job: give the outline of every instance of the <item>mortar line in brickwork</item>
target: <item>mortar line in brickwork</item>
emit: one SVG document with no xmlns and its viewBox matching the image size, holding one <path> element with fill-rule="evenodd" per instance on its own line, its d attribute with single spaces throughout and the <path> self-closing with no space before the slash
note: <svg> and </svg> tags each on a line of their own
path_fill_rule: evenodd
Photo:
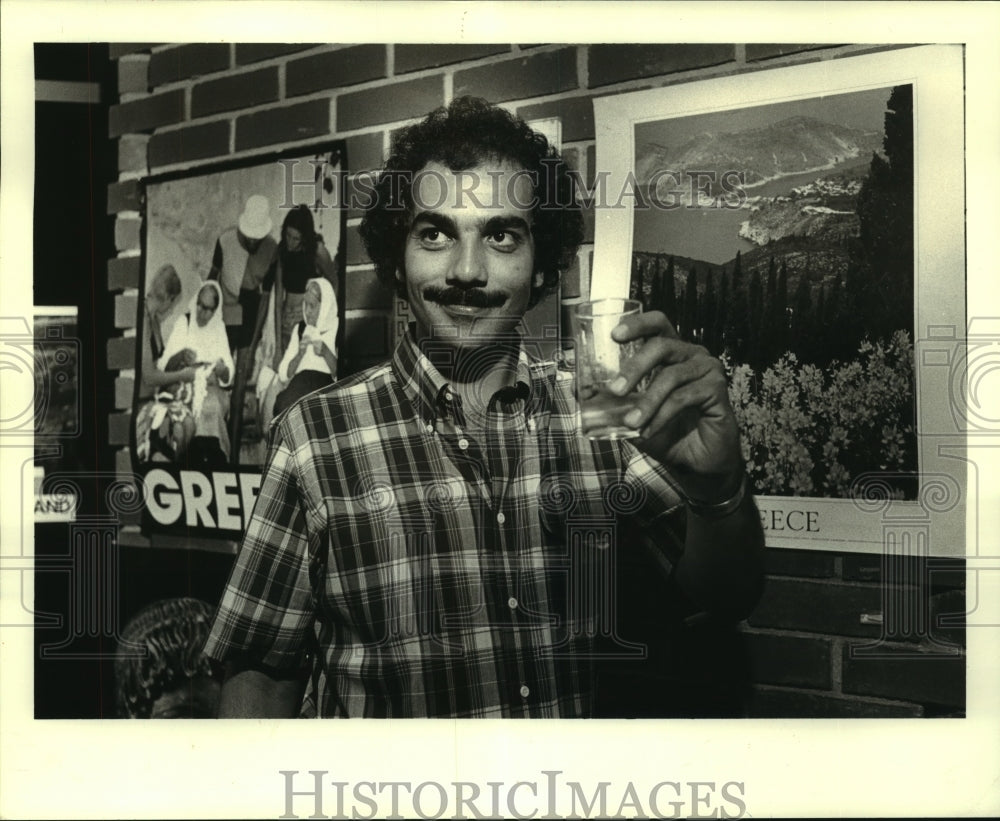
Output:
<svg viewBox="0 0 1000 821">
<path fill-rule="evenodd" d="M 395 67 L 395 43 L 388 43 L 386 46 L 386 78 L 392 78 L 396 76 Z"/>
<path fill-rule="evenodd" d="M 446 105 L 450 104 L 454 96 L 454 71 L 446 71 L 443 76 L 443 96 L 444 104 Z"/>
<path fill-rule="evenodd" d="M 822 633 L 812 632 L 800 629 L 768 626 L 758 626 L 745 623 L 740 626 L 740 632 L 748 634 L 758 634 L 772 636 L 786 636 L 794 638 L 815 639 L 832 639 L 843 638 L 842 634 L 832 633 Z"/>
<path fill-rule="evenodd" d="M 843 695 L 842 683 L 843 685 L 843 656 L 845 644 L 845 640 L 840 637 L 835 637 L 831 651 L 831 691 Z"/>
<path fill-rule="evenodd" d="M 823 695 L 832 699 L 836 699 L 863 704 L 869 704 L 883 706 L 891 706 L 922 707 L 922 703 L 900 699 L 895 699 L 870 695 L 836 693 L 829 690 L 815 689 L 797 686 L 754 682 L 754 689 L 800 694 Z"/>
<path fill-rule="evenodd" d="M 578 83 L 580 89 L 589 89 L 589 65 L 588 61 L 589 51 L 589 46 L 578 46 L 576 55 Z"/>
</svg>

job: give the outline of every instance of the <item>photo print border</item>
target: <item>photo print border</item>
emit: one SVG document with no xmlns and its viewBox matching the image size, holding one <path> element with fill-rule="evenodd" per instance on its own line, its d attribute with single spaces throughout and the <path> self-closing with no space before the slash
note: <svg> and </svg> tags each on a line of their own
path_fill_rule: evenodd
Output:
<svg viewBox="0 0 1000 821">
<path fill-rule="evenodd" d="M 966 506 L 976 486 L 975 465 L 966 459 L 967 345 L 974 323 L 967 325 L 966 306 L 963 51 L 961 46 L 919 46 L 887 52 L 718 78 L 596 99 L 597 164 L 605 176 L 595 182 L 595 194 L 607 197 L 606 207 L 597 208 L 592 298 L 627 295 L 633 288 L 636 209 L 651 205 L 642 177 L 650 169 L 638 167 L 636 128 L 646 123 L 677 121 L 680 134 L 684 119 L 710 114 L 730 115 L 735 132 L 752 109 L 866 91 L 911 86 L 913 98 L 913 381 L 915 393 L 916 470 L 876 464 L 852 477 L 848 488 L 840 497 L 803 494 L 773 495 L 757 490 L 768 546 L 875 553 L 885 552 L 954 557 L 966 554 Z M 700 190 L 659 205 L 683 209 L 730 200 L 741 208 L 743 177 L 717 178 L 714 190 L 708 177 L 698 177 L 688 168 L 689 178 L 679 181 Z M 683 167 L 663 172 L 675 186 L 685 173 Z M 874 367 L 870 349 L 859 365 L 862 375 Z"/>
</svg>

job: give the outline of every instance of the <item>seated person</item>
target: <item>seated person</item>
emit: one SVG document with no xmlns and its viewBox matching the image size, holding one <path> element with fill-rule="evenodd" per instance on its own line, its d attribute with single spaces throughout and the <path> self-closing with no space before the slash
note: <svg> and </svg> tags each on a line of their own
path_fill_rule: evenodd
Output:
<svg viewBox="0 0 1000 821">
<path fill-rule="evenodd" d="M 184 357 L 164 360 L 164 339 L 182 291 L 182 283 L 174 267 L 167 263 L 156 272 L 145 298 L 141 337 L 141 362 L 136 420 L 136 454 L 140 462 L 158 461 L 175 462 L 185 458 L 188 445 L 194 434 L 195 424 L 189 405 L 181 397 L 190 393 L 198 368 L 184 365 Z M 168 361 L 169 369 L 160 367 L 160 361 Z"/>
<path fill-rule="evenodd" d="M 170 337 L 161 360 L 164 372 L 172 370 L 178 365 L 197 367 L 190 397 L 181 397 L 191 408 L 196 427 L 194 436 L 216 441 L 210 445 L 228 459 L 229 451 L 229 438 L 226 422 L 229 401 L 223 389 L 231 385 L 235 370 L 222 317 L 222 293 L 217 281 L 207 281 L 201 285 L 186 315 L 178 320 Z"/>
<path fill-rule="evenodd" d="M 278 378 L 287 385 L 277 396 L 274 406 L 274 416 L 279 414 L 298 399 L 335 381 L 336 373 L 336 336 L 338 328 L 337 304 L 334 290 L 329 281 L 323 278 L 313 278 L 308 282 L 302 307 L 303 319 L 293 328 L 287 349 L 279 366 Z"/>
</svg>

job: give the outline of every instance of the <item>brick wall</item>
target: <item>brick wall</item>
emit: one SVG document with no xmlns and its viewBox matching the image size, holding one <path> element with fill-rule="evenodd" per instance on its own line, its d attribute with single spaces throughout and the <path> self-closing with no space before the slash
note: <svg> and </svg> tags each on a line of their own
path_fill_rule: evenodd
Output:
<svg viewBox="0 0 1000 821">
<path fill-rule="evenodd" d="M 108 287 L 116 296 L 115 328 L 107 342 L 107 366 L 118 373 L 115 414 L 109 419 L 108 436 L 120 471 L 129 471 L 128 444 L 137 299 L 140 276 L 137 180 L 146 175 L 334 138 L 345 138 L 350 169 L 354 173 L 379 167 L 391 132 L 460 94 L 482 95 L 529 119 L 559 117 L 565 156 L 587 178 L 594 172 L 594 97 L 775 67 L 835 59 L 878 47 L 762 44 L 644 45 L 345 45 L 208 43 L 175 45 L 117 44 L 110 48 L 118 70 L 119 98 L 109 113 L 110 138 L 117 142 L 119 178 L 108 187 L 108 213 L 116 216 L 116 257 L 108 261 Z M 909 716 L 958 714 L 964 704 L 964 636 L 931 625 L 933 616 L 964 611 L 961 567 L 882 567 L 880 557 L 808 551 L 770 550 L 768 592 L 744 631 L 754 658 L 755 697 L 751 713 L 761 716 Z M 386 350 L 391 332 L 392 300 L 377 288 L 356 231 L 361 215 L 351 212 L 348 224 L 344 303 L 346 338 L 373 351 Z M 564 297 L 578 296 L 589 288 L 586 262 L 593 237 L 591 219 L 581 262 L 565 282 Z M 913 618 L 896 624 L 890 614 L 913 610 Z M 147 543 L 127 527 L 122 540 Z"/>
</svg>

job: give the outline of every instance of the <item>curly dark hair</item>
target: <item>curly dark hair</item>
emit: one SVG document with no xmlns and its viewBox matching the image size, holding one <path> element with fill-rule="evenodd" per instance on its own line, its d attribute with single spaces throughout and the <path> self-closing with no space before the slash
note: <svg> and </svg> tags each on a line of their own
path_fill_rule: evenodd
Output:
<svg viewBox="0 0 1000 821">
<path fill-rule="evenodd" d="M 360 225 L 360 233 L 379 280 L 405 299 L 405 283 L 396 277 L 397 271 L 405 273 L 403 263 L 406 237 L 411 224 L 413 201 L 411 190 L 414 176 L 430 162 L 439 162 L 455 172 L 468 170 L 485 161 L 507 162 L 526 171 L 535 186 L 532 204 L 532 233 L 535 243 L 534 272 L 544 274 L 541 286 L 531 288 L 529 307 L 557 288 L 561 273 L 571 265 L 583 237 L 583 221 L 572 178 L 564 161 L 543 135 L 533 131 L 523 120 L 483 99 L 465 96 L 431 112 L 424 120 L 395 134 L 391 152 L 373 187 L 372 202 Z"/>
</svg>

